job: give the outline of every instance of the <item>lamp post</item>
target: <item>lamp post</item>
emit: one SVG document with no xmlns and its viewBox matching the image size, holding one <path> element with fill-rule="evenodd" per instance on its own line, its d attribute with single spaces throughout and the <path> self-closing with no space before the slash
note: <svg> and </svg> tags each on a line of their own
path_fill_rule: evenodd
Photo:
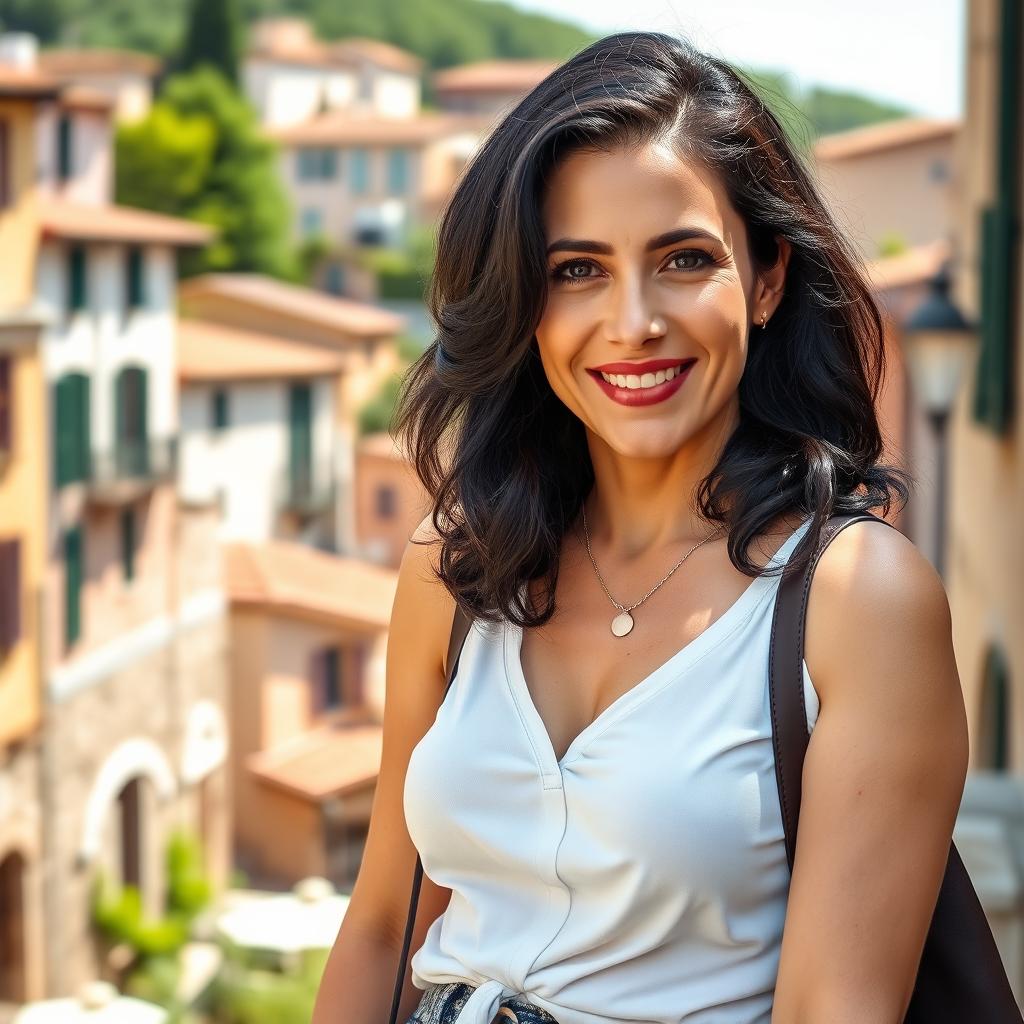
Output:
<svg viewBox="0 0 1024 1024">
<path fill-rule="evenodd" d="M 926 414 L 934 438 L 937 458 L 935 525 L 935 568 L 944 578 L 944 557 L 946 533 L 948 451 L 948 422 L 958 392 L 966 357 L 974 348 L 977 334 L 950 297 L 950 268 L 948 260 L 930 281 L 928 294 L 904 323 L 904 344 L 912 387 L 920 406 Z"/>
</svg>

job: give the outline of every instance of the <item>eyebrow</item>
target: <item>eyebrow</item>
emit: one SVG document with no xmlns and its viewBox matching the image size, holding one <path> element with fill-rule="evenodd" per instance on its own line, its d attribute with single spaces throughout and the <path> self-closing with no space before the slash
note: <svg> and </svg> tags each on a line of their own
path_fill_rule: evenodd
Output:
<svg viewBox="0 0 1024 1024">
<path fill-rule="evenodd" d="M 650 252 L 686 239 L 701 238 L 723 245 L 722 240 L 714 234 L 698 227 L 684 226 L 663 233 L 652 238 L 646 243 L 644 251 Z M 553 242 L 547 247 L 546 254 L 549 255 L 557 251 L 575 251 L 609 255 L 613 253 L 613 247 L 607 243 L 591 240 L 564 237 Z"/>
</svg>

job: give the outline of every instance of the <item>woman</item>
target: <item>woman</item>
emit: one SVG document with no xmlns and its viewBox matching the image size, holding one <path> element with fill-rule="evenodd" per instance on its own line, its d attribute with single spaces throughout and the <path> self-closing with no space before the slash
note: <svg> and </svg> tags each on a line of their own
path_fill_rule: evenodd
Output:
<svg viewBox="0 0 1024 1024">
<path fill-rule="evenodd" d="M 381 1024 L 389 1009 L 418 847 L 425 871 L 399 1019 L 411 1022 L 557 1021 L 563 1024 L 684 1021 L 702 1024 L 870 1024 L 903 1020 L 942 875 L 966 773 L 967 732 L 943 584 L 911 542 L 881 522 L 860 522 L 843 531 L 820 558 L 811 589 L 804 650 L 809 729 L 798 852 L 790 883 L 774 772 L 767 690 L 768 633 L 780 565 L 807 559 L 828 514 L 906 503 L 909 477 L 879 462 L 883 446 L 874 406 L 884 368 L 882 321 L 860 266 L 775 117 L 730 66 L 662 33 L 623 33 L 603 38 L 554 71 L 496 126 L 464 174 L 442 218 L 431 301 L 439 336 L 409 372 L 396 423 L 435 507 L 405 550 L 390 627 L 382 765 L 362 867 L 319 993 L 314 1023 Z M 456 601 L 475 618 L 447 695 L 444 663 Z"/>
</svg>

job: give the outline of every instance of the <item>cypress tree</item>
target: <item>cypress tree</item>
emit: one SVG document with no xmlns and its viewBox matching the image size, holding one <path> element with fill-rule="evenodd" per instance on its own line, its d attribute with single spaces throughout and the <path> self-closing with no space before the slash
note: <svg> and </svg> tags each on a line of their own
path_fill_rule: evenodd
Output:
<svg viewBox="0 0 1024 1024">
<path fill-rule="evenodd" d="M 178 70 L 186 71 L 194 69 L 204 64 L 210 65 L 218 71 L 234 86 L 238 86 L 242 27 L 237 0 L 192 0 L 183 46 L 176 65 Z"/>
</svg>

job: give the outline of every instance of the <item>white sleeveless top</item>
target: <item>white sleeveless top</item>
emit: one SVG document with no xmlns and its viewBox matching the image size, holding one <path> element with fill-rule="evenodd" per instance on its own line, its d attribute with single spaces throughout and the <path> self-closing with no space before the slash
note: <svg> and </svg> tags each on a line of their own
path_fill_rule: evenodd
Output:
<svg viewBox="0 0 1024 1024">
<path fill-rule="evenodd" d="M 489 1024 L 504 998 L 520 993 L 565 1024 L 679 1024 L 769 1024 L 790 880 L 775 774 L 768 686 L 769 640 L 778 576 L 754 578 L 736 602 L 699 635 L 613 703 L 575 738 L 559 762 L 524 679 L 519 653 L 523 630 L 513 624 L 475 622 L 466 639 L 458 670 L 430 728 L 412 751 L 403 795 L 407 826 L 429 879 L 453 891 L 448 907 L 432 924 L 410 963 L 415 987 L 461 980 L 477 987 L 458 1017 L 458 1024 Z M 771 563 L 786 562 L 810 524 L 809 518 L 782 544 Z M 817 718 L 819 702 L 804 664 L 804 694 L 810 729 Z"/>
</svg>

